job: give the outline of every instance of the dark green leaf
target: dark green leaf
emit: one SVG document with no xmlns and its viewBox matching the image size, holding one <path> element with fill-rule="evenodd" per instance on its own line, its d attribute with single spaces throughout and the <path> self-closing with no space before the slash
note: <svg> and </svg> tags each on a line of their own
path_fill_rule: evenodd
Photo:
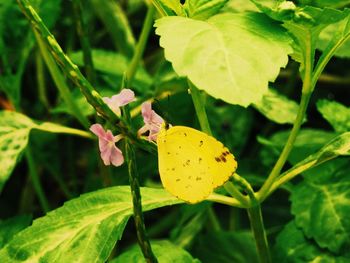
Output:
<svg viewBox="0 0 350 263">
<path fill-rule="evenodd" d="M 320 247 L 326 248 L 335 253 L 345 253 L 350 245 L 350 222 L 347 217 L 350 213 L 350 170 L 345 166 L 341 166 L 336 170 L 337 167 L 330 167 L 333 169 L 328 169 L 317 174 L 315 173 L 311 174 L 313 178 L 310 180 L 306 180 L 293 189 L 291 198 L 292 204 L 292 212 L 295 216 L 296 225 L 302 228 L 308 238 L 314 238 Z M 346 163 L 348 167 L 349 162 Z"/>
<path fill-rule="evenodd" d="M 194 258 L 185 250 L 173 244 L 169 241 L 165 240 L 153 241 L 151 243 L 153 251 L 159 263 L 198 263 L 201 262 Z M 115 259 L 109 262 L 112 263 L 121 263 L 130 262 L 139 263 L 143 263 L 145 260 L 138 245 L 134 245 L 125 252 Z"/>
<path fill-rule="evenodd" d="M 317 103 L 317 108 L 318 110 L 322 115 L 332 126 L 336 132 L 340 133 L 350 131 L 350 108 L 345 107 L 345 106 L 340 103 L 333 101 L 323 100 L 319 100 Z"/>
<path fill-rule="evenodd" d="M 278 74 L 280 67 L 284 67 L 288 60 L 288 54 L 292 51 L 289 44 L 291 40 L 282 28 L 267 17 L 258 13 L 246 13 L 244 14 L 220 14 L 212 17 L 206 21 L 202 21 L 181 17 L 164 17 L 156 21 L 156 33 L 161 36 L 160 44 L 165 50 L 165 56 L 172 64 L 176 72 L 181 76 L 187 76 L 199 89 L 203 89 L 210 95 L 230 103 L 245 106 L 258 101 L 268 91 L 268 81 L 274 81 Z"/>
<path fill-rule="evenodd" d="M 120 54 L 110 51 L 97 49 L 92 51 L 93 61 L 94 66 L 96 70 L 101 72 L 105 74 L 109 74 L 118 77 L 120 81 L 130 62 L 128 58 Z M 148 73 L 140 66 L 137 71 L 135 77 L 135 81 L 134 79 L 133 85 L 136 89 L 140 91 L 144 91 L 148 89 L 152 82 L 152 80 Z M 70 56 L 73 62 L 80 66 L 84 66 L 83 57 L 83 53 L 80 51 L 70 54 Z M 118 83 L 115 83 L 115 87 L 119 88 Z"/>
<path fill-rule="evenodd" d="M 280 94 L 276 91 L 270 88 L 268 91 L 262 98 L 259 102 L 253 104 L 254 109 L 255 108 L 267 118 L 277 123 L 282 124 L 288 123 L 293 124 L 296 118 L 298 109 L 298 104 L 295 102 Z"/>
<path fill-rule="evenodd" d="M 233 263 L 231 262 L 240 263 L 251 263 L 258 262 L 257 253 L 255 247 L 255 243 L 251 233 L 249 232 L 212 232 L 206 235 L 199 236 L 197 242 L 193 248 L 193 254 L 197 257 L 204 263 L 220 262 L 221 263 Z"/>
<path fill-rule="evenodd" d="M 0 249 L 11 240 L 13 236 L 28 226 L 29 226 L 32 220 L 32 216 L 28 215 L 20 215 L 22 216 L 17 216 L 6 220 L 0 221 Z"/>
<path fill-rule="evenodd" d="M 0 174 L 0 191 L 1 191 L 6 181 L 7 181 L 20 157 L 28 142 L 29 132 L 36 124 L 30 119 L 24 115 L 18 113 L 7 111 L 0 111 Z"/>
<path fill-rule="evenodd" d="M 275 253 L 273 254 L 275 258 L 275 262 L 286 263 L 318 262 L 327 263 L 345 263 L 350 260 L 344 257 L 338 256 L 333 255 L 317 246 L 313 241 L 306 238 L 301 230 L 297 228 L 294 221 L 292 221 L 285 226 L 285 228 L 279 234 L 276 240 L 276 244 L 274 249 Z"/>
<path fill-rule="evenodd" d="M 187 0 L 184 5 L 185 12 L 187 13 L 188 17 L 195 19 L 201 20 L 205 20 L 218 13 L 223 6 L 229 1 L 227 0 Z"/>
<path fill-rule="evenodd" d="M 120 186 L 105 189 L 83 195 L 66 203 L 64 206 L 49 213 L 44 217 L 35 220 L 32 226 L 24 230 L 15 236 L 0 252 L 0 257 L 3 263 L 11 263 L 27 261 L 38 262 L 82 262 L 86 263 L 91 262 L 105 262 L 117 241 L 121 238 L 124 228 L 129 218 L 132 214 L 133 206 L 132 207 L 130 188 L 129 186 Z M 146 211 L 164 206 L 181 203 L 181 201 L 171 196 L 163 189 L 142 188 L 141 190 L 142 194 L 143 210 Z"/>
</svg>

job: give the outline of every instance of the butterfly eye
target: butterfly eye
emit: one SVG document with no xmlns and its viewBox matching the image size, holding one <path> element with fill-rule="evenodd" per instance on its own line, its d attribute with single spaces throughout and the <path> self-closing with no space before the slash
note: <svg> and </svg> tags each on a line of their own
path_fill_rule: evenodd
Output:
<svg viewBox="0 0 350 263">
<path fill-rule="evenodd" d="M 170 124 L 166 122 L 165 125 L 165 130 L 168 130 L 170 128 Z"/>
</svg>

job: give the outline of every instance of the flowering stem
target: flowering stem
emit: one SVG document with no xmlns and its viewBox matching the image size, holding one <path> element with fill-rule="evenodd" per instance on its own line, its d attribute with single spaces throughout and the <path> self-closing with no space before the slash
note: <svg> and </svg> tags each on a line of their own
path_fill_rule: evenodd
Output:
<svg viewBox="0 0 350 263">
<path fill-rule="evenodd" d="M 66 54 L 65 54 L 53 35 L 49 31 L 38 14 L 31 5 L 28 0 L 17 0 L 18 3 L 22 11 L 27 18 L 30 22 L 34 31 L 37 32 L 39 37 L 46 45 L 50 51 L 57 64 L 59 64 L 62 70 L 73 82 L 81 91 L 86 98 L 89 103 L 94 107 L 99 114 L 113 123 L 118 123 L 120 120 L 109 107 L 105 104 L 100 95 L 85 78 L 80 71 L 77 65 L 74 64 Z"/>
<path fill-rule="evenodd" d="M 87 100 L 101 116 L 113 124 L 119 123 L 117 129 L 141 148 L 153 153 L 155 152 L 155 148 L 151 144 L 137 138 L 137 136 L 131 132 L 125 127 L 125 123 L 115 114 L 103 100 L 99 93 L 95 90 L 88 80 L 83 76 L 79 69 L 62 50 L 54 37 L 47 28 L 40 17 L 29 2 L 28 0 L 17 0 L 18 3 L 22 11 L 30 22 L 34 31 L 38 33 L 38 35 L 43 42 L 47 46 L 56 62 L 60 66 L 62 70 L 73 82 L 81 91 Z"/>
<path fill-rule="evenodd" d="M 129 174 L 129 180 L 131 189 L 133 205 L 133 211 L 138 240 L 139 245 L 145 258 L 147 263 L 148 262 L 154 263 L 158 261 L 157 260 L 152 250 L 145 227 L 142 209 L 141 195 L 140 191 L 139 178 L 136 162 L 135 152 L 133 146 L 130 141 L 131 140 L 125 139 L 125 151 Z"/>
</svg>

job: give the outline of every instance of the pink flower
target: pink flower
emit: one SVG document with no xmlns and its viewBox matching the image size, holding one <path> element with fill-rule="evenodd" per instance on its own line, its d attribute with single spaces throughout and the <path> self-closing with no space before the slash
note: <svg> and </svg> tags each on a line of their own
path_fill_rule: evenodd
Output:
<svg viewBox="0 0 350 263">
<path fill-rule="evenodd" d="M 129 89 L 122 89 L 119 94 L 115 95 L 110 98 L 106 97 L 103 98 L 104 102 L 111 108 L 114 113 L 120 116 L 121 114 L 121 112 L 120 107 L 125 105 L 135 100 L 135 96 L 133 91 Z"/>
<path fill-rule="evenodd" d="M 142 107 L 142 114 L 145 125 L 139 129 L 138 134 L 142 134 L 148 131 L 149 131 L 148 140 L 151 141 L 156 141 L 157 137 L 158 134 L 161 128 L 161 126 L 164 121 L 153 109 L 152 111 L 151 103 L 149 102 L 144 102 L 141 107 Z"/>
<path fill-rule="evenodd" d="M 101 125 L 99 124 L 93 124 L 90 128 L 90 129 L 94 134 L 98 136 L 99 142 L 100 155 L 105 165 L 109 165 L 111 164 L 115 166 L 119 166 L 123 164 L 124 160 L 124 158 L 122 152 L 119 148 L 116 147 L 115 143 L 119 141 L 122 137 L 121 135 L 115 136 L 115 138 L 110 130 L 105 131 Z"/>
</svg>

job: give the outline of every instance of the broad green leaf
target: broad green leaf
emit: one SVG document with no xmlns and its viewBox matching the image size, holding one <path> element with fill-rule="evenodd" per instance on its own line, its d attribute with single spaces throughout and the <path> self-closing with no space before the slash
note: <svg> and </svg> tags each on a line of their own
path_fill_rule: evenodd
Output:
<svg viewBox="0 0 350 263">
<path fill-rule="evenodd" d="M 107 74 L 113 75 L 119 77 L 120 81 L 129 64 L 128 58 L 120 54 L 111 51 L 95 49 L 92 52 L 94 67 L 97 71 Z M 149 88 L 152 82 L 150 75 L 145 71 L 145 69 L 140 66 L 137 71 L 135 77 L 133 84 L 138 91 L 144 91 Z M 73 62 L 80 66 L 84 66 L 83 57 L 83 53 L 80 51 L 70 54 L 70 58 L 71 58 Z M 119 87 L 116 82 L 115 87 Z"/>
<path fill-rule="evenodd" d="M 228 12 L 234 12 L 238 13 L 245 12 L 259 12 L 259 10 L 251 1 L 243 0 L 229 0 L 227 4 L 223 7 L 223 11 Z"/>
<path fill-rule="evenodd" d="M 307 180 L 299 184 L 292 192 L 291 198 L 292 204 L 292 212 L 295 216 L 296 225 L 302 229 L 308 238 L 314 238 L 318 245 L 322 248 L 326 248 L 335 253 L 345 253 L 350 246 L 350 221 L 348 217 L 350 213 L 350 174 L 348 169 L 342 169 L 341 171 L 332 175 L 324 174 L 320 174 L 316 176 L 326 176 L 330 180 L 311 181 Z"/>
<path fill-rule="evenodd" d="M 172 64 L 175 71 L 181 76 L 186 76 L 200 89 L 204 90 L 210 95 L 230 103 L 245 106 L 260 100 L 267 91 L 269 81 L 274 81 L 279 73 L 279 69 L 288 63 L 288 54 L 291 53 L 290 39 L 282 28 L 264 15 L 256 13 L 246 13 L 244 14 L 220 14 L 212 17 L 205 21 L 200 21 L 182 17 L 164 17 L 156 21 L 156 32 L 160 37 L 160 44 L 165 50 L 165 56 Z"/>
<path fill-rule="evenodd" d="M 23 151 L 27 145 L 29 136 L 31 129 L 36 129 L 48 132 L 59 133 L 65 133 L 89 138 L 93 138 L 89 132 L 84 131 L 67 127 L 57 124 L 47 122 L 37 123 L 26 116 L 17 112 L 7 111 L 0 111 L 0 186 L 0 192 L 11 174 L 16 164 L 19 160 Z"/>
<path fill-rule="evenodd" d="M 198 237 L 197 242 L 193 247 L 193 255 L 198 257 L 203 263 L 213 263 L 211 262 L 229 263 L 233 262 L 238 263 L 247 263 L 245 262 L 253 263 L 258 262 L 257 251 L 256 253 L 255 244 L 252 234 L 249 232 L 224 232 L 211 232 L 206 235 L 202 235 Z"/>
<path fill-rule="evenodd" d="M 129 186 L 119 186 L 104 189 L 94 192 L 82 195 L 81 197 L 69 201 L 62 207 L 50 212 L 44 217 L 35 220 L 32 225 L 15 236 L 0 252 L 1 263 L 30 262 L 102 262 L 106 261 L 115 244 L 121 237 L 126 224 L 133 212 L 133 208 Z M 148 211 L 159 207 L 181 203 L 181 201 L 171 196 L 165 190 L 161 189 L 141 188 L 142 198 L 143 210 Z"/>
<path fill-rule="evenodd" d="M 218 13 L 223 6 L 229 1 L 227 0 L 187 0 L 184 5 L 185 12 L 186 12 L 188 17 L 195 19 L 201 20 L 205 20 Z"/>
<path fill-rule="evenodd" d="M 301 230 L 297 228 L 294 221 L 290 221 L 279 234 L 276 240 L 276 244 L 274 248 L 274 252 L 273 254 L 275 262 L 286 263 L 318 262 L 327 263 L 345 263 L 350 260 L 346 258 L 341 256 L 335 256 L 319 247 L 317 245 L 313 240 L 309 240 L 306 238 Z"/>
<path fill-rule="evenodd" d="M 13 170 L 28 142 L 29 133 L 31 128 L 33 128 L 36 124 L 30 119 L 24 115 L 13 112 L 7 111 L 0 111 L 0 174 L 0 192 Z"/>
<path fill-rule="evenodd" d="M 152 249 L 159 263 L 199 263 L 198 259 L 195 259 L 185 250 L 173 244 L 169 241 L 165 240 L 160 240 L 158 241 L 151 241 Z M 109 263 L 124 263 L 126 262 L 141 263 L 145 262 L 145 260 L 140 249 L 139 245 L 134 245 L 125 252 Z"/>
<path fill-rule="evenodd" d="M 336 132 L 340 133 L 350 131 L 350 108 L 346 107 L 340 103 L 333 101 L 323 100 L 319 100 L 317 103 L 317 108 L 324 118 L 329 122 Z"/>
<path fill-rule="evenodd" d="M 13 236 L 25 228 L 29 226 L 32 220 L 32 216 L 28 215 L 20 215 L 22 216 L 18 216 L 4 220 L 0 220 L 0 250 L 7 243 L 11 240 Z"/>
<path fill-rule="evenodd" d="M 295 102 L 280 94 L 276 91 L 270 88 L 267 93 L 264 95 L 260 101 L 253 104 L 254 109 L 255 108 L 266 117 L 271 120 L 277 123 L 282 124 L 287 124 L 285 123 L 293 124 L 296 118 L 298 109 L 298 104 Z"/>
<path fill-rule="evenodd" d="M 334 54 L 334 55 L 338 57 L 349 58 L 350 56 L 350 42 L 348 38 L 349 30 L 343 27 L 348 25 L 348 21 L 344 20 L 330 25 L 325 28 L 320 34 L 317 43 L 317 48 L 323 51 L 326 50 L 327 46 L 331 43 L 333 42 L 335 45 L 339 40 L 342 41 L 342 42 L 339 46 Z M 341 40 L 344 39 L 344 41 Z"/>
<path fill-rule="evenodd" d="M 180 0 L 151 0 L 153 4 L 161 15 L 164 16 L 170 16 L 174 15 L 183 16 L 185 15 L 182 4 L 181 5 Z"/>
<path fill-rule="evenodd" d="M 325 7 L 340 8 L 344 7 L 350 4 L 350 1 L 348 0 L 299 0 L 300 4 L 305 5 L 310 5 L 318 7 Z"/>
<path fill-rule="evenodd" d="M 319 8 L 310 6 L 300 7 L 297 6 L 291 1 L 278 0 L 280 1 L 266 0 L 261 1 L 255 0 L 250 0 L 262 11 L 274 19 L 283 22 L 283 25 L 289 32 L 293 36 L 295 41 L 293 59 L 301 63 L 300 69 L 303 75 L 305 63 L 311 63 L 311 68 L 314 61 L 314 55 L 316 47 L 316 42 L 319 35 L 322 30 L 329 25 L 340 21 L 348 15 L 348 11 L 341 11 L 330 8 Z"/>
</svg>

